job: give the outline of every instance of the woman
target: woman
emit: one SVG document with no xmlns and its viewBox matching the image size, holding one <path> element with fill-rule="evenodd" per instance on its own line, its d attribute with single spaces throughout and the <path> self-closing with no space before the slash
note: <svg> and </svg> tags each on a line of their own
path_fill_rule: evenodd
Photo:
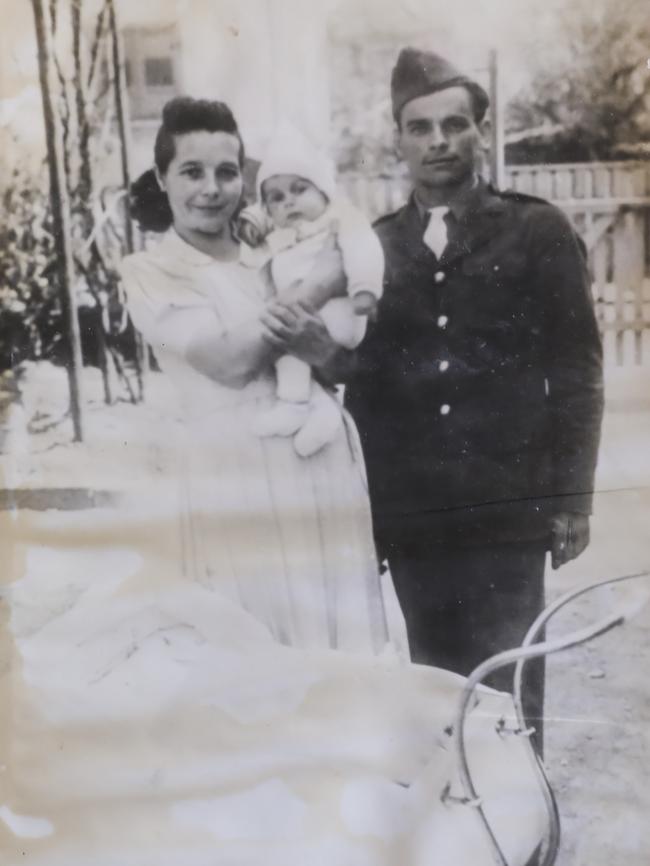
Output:
<svg viewBox="0 0 650 866">
<path fill-rule="evenodd" d="M 19 545 L 9 558 L 17 577 L 2 600 L 9 602 L 10 666 L 0 665 L 0 695 L 5 694 L 0 735 L 0 862 L 42 866 L 208 866 L 218 863 L 246 866 L 382 866 L 493 862 L 474 809 L 457 797 L 450 736 L 463 680 L 431 667 L 402 665 L 392 653 L 373 658 L 388 642 L 362 469 L 351 424 L 329 446 L 308 459 L 299 458 L 289 437 L 259 439 L 250 430 L 253 417 L 273 399 L 272 360 L 288 350 L 313 364 L 328 346 L 323 327 L 308 312 L 265 303 L 257 274 L 243 266 L 231 224 L 241 200 L 243 150 L 233 117 L 224 105 L 183 100 L 168 105 L 156 144 L 157 173 L 166 196 L 156 195 L 158 227 L 174 224 L 157 248 L 125 259 L 124 276 L 132 316 L 185 398 L 188 422 L 185 443 L 194 582 L 179 580 L 175 561 L 166 555 L 165 506 L 151 496 L 148 509 L 36 513 L 11 527 Z M 531 762 L 526 739 L 495 733 L 494 720 L 511 712 L 502 695 L 480 694 L 472 723 L 474 754 L 481 757 L 481 794 L 494 799 L 500 840 L 508 829 L 507 862 L 525 863 L 540 836 L 522 831 L 539 825 L 540 796 L 527 799 Z"/>
<path fill-rule="evenodd" d="M 244 147 L 233 116 L 224 103 L 179 98 L 167 104 L 155 145 L 156 191 L 143 184 L 135 187 L 134 212 L 144 228 L 171 228 L 157 247 L 125 258 L 122 272 L 132 319 L 154 350 L 163 372 L 175 382 L 184 397 L 188 436 L 185 450 L 192 577 L 236 602 L 269 629 L 279 642 L 293 646 L 379 653 L 389 641 L 380 580 L 373 546 L 370 514 L 357 435 L 348 416 L 335 441 L 311 458 L 299 458 L 289 437 L 258 438 L 253 431 L 255 419 L 274 399 L 273 362 L 286 352 L 313 364 L 324 360 L 332 348 L 321 321 L 304 308 L 267 301 L 260 275 L 242 262 L 242 249 L 232 226 L 242 204 Z"/>
</svg>

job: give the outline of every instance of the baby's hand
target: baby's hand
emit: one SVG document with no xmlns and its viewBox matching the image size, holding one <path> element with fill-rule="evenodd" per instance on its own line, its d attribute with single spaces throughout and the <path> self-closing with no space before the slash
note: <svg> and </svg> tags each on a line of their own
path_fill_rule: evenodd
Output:
<svg viewBox="0 0 650 866">
<path fill-rule="evenodd" d="M 251 248 L 255 249 L 262 245 L 264 241 L 264 234 L 260 231 L 258 227 L 247 221 L 243 220 L 239 220 L 237 224 L 237 237 Z"/>
<path fill-rule="evenodd" d="M 249 246 L 253 248 L 257 248 L 263 244 L 272 227 L 262 209 L 259 206 L 253 205 L 244 209 L 237 218 L 236 229 L 237 236 Z"/>
<path fill-rule="evenodd" d="M 351 298 L 353 309 L 356 315 L 364 315 L 374 319 L 377 311 L 377 299 L 373 293 L 369 291 L 360 291 Z"/>
</svg>

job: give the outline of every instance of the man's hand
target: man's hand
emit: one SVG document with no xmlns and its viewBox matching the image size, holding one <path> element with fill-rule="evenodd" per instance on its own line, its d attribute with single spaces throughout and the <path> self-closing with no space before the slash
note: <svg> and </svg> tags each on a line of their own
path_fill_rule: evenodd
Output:
<svg viewBox="0 0 650 866">
<path fill-rule="evenodd" d="M 319 367 L 328 363 L 337 351 L 337 345 L 332 339 L 321 317 L 307 303 L 284 304 L 275 300 L 268 305 L 261 319 L 264 330 L 264 338 L 280 352 L 293 355 L 313 367 Z"/>
<path fill-rule="evenodd" d="M 551 522 L 551 556 L 553 569 L 557 569 L 568 562 L 578 557 L 589 544 L 590 534 L 589 516 L 579 513 L 561 512 L 554 517 Z"/>
</svg>

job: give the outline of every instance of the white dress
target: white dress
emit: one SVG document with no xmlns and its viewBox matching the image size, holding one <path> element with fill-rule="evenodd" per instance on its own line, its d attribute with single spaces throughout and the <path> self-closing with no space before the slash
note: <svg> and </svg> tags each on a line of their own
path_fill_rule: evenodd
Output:
<svg viewBox="0 0 650 866">
<path fill-rule="evenodd" d="M 188 554 L 177 563 L 170 555 L 168 507 L 154 488 L 145 509 L 114 507 L 84 511 L 0 512 L 0 535 L 5 541 L 0 603 L 0 863 L 4 866 L 212 866 L 487 866 L 494 863 L 474 807 L 461 801 L 451 736 L 464 679 L 444 671 L 404 663 L 391 652 L 371 655 L 388 642 L 362 471 L 352 425 L 327 450 L 304 462 L 293 452 L 290 440 L 259 441 L 247 428 L 259 404 L 273 398 L 273 381 L 265 376 L 240 391 L 221 387 L 196 373 L 182 360 L 191 308 L 209 317 L 214 307 L 225 330 L 259 309 L 256 276 L 237 265 L 218 265 L 170 236 L 155 254 L 139 254 L 126 261 L 125 274 L 133 317 L 156 347 L 163 368 L 183 390 L 190 416 L 183 444 L 188 478 Z M 482 691 L 471 711 L 467 732 L 470 765 L 509 865 L 524 866 L 540 837 L 544 814 L 525 737 L 505 737 L 495 730 L 495 718 L 513 725 L 510 697 Z"/>
<path fill-rule="evenodd" d="M 171 230 L 155 249 L 125 258 L 122 273 L 132 319 L 154 350 L 162 370 L 178 385 L 185 406 L 187 439 L 182 449 L 186 458 L 187 502 L 187 556 L 182 568 L 198 581 L 231 599 L 267 626 L 278 642 L 306 648 L 334 648 L 352 651 L 379 653 L 388 643 L 385 607 L 375 555 L 363 461 L 354 425 L 348 415 L 336 440 L 310 459 L 299 458 L 289 437 L 258 438 L 251 430 L 258 413 L 275 400 L 275 385 L 272 368 L 241 389 L 225 386 L 196 371 L 185 358 L 198 311 L 214 326 L 215 315 L 224 334 L 259 314 L 264 291 L 255 271 L 241 263 L 221 263 L 192 247 Z"/>
</svg>

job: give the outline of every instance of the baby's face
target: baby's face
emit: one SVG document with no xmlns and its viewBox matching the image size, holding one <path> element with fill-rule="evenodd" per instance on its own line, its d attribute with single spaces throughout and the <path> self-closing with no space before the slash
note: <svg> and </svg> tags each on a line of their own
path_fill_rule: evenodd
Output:
<svg viewBox="0 0 650 866">
<path fill-rule="evenodd" d="M 279 228 L 286 228 L 300 221 L 313 221 L 319 218 L 325 211 L 328 205 L 328 199 L 313 183 L 296 175 L 275 175 L 264 181 L 262 188 L 262 196 L 274 225 Z"/>
</svg>

